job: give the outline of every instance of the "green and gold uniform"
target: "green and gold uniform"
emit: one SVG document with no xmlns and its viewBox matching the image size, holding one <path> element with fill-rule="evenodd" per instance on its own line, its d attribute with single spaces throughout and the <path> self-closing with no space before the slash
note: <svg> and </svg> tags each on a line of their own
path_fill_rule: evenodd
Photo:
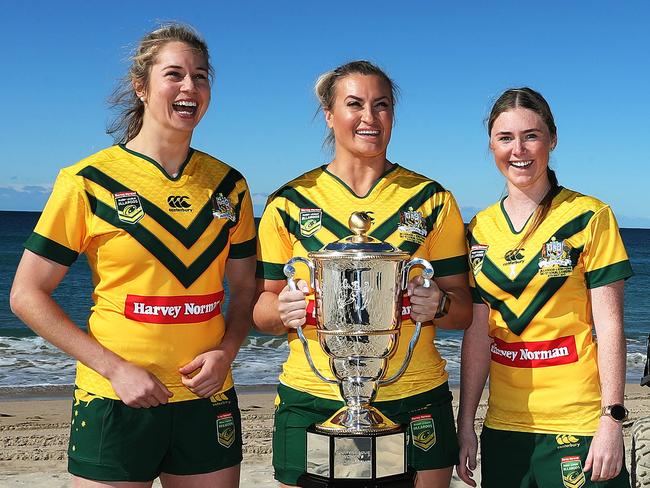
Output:
<svg viewBox="0 0 650 488">
<path fill-rule="evenodd" d="M 425 258 L 431 262 L 438 277 L 460 274 L 468 271 L 463 222 L 453 196 L 436 182 L 397 165 L 386 172 L 365 196 L 358 196 L 338 178 L 321 167 L 304 174 L 282 187 L 270 197 L 259 226 L 258 277 L 270 280 L 286 280 L 282 267 L 293 256 L 303 256 L 350 234 L 347 222 L 352 211 L 372 212 L 374 223 L 369 235 L 398 247 L 416 257 Z M 394 383 L 380 388 L 375 402 L 383 402 L 408 398 L 447 385 L 445 363 L 434 345 L 435 327 L 424 327 L 408 367 L 402 377 Z M 280 377 L 281 384 L 299 392 L 321 399 L 341 401 L 338 387 L 319 380 L 310 369 L 297 334 L 291 330 L 288 335 L 290 352 Z M 315 324 L 313 296 L 309 296 L 308 317 L 305 332 L 316 368 L 331 378 L 328 358 L 319 346 L 314 327 L 308 326 Z M 390 361 L 388 375 L 392 375 L 401 366 L 414 326 L 409 314 L 410 305 L 406 299 L 403 308 L 402 330 L 397 351 Z M 277 478 L 286 483 L 295 483 L 294 477 L 299 468 L 285 477 L 277 463 L 285 461 L 274 458 Z M 306 268 L 297 266 L 296 279 L 308 279 Z M 294 426 L 304 429 L 311 422 L 304 416 L 299 427 L 295 422 L 287 428 Z M 276 415 L 276 437 L 284 435 L 278 427 L 278 419 Z M 274 451 L 285 451 L 275 442 Z M 298 436 L 294 443 L 300 444 L 302 439 Z M 444 395 L 445 403 L 451 399 Z"/>
<path fill-rule="evenodd" d="M 530 221 L 519 232 L 515 232 L 501 201 L 479 213 L 471 222 L 468 229 L 470 260 L 476 284 L 473 290 L 475 301 L 489 306 L 489 334 L 491 338 L 490 393 L 485 426 L 492 430 L 554 435 L 593 436 L 598 426 L 601 408 L 600 385 L 597 362 L 597 346 L 592 336 L 593 320 L 589 290 L 631 277 L 632 272 L 614 215 L 608 206 L 594 198 L 561 187 L 553 199 L 550 210 L 542 223 L 522 245 L 521 241 Z"/>
<path fill-rule="evenodd" d="M 245 180 L 236 170 L 204 153 L 191 149 L 176 178 L 172 178 L 154 161 L 123 146 L 112 146 L 60 171 L 42 216 L 25 246 L 30 251 L 69 267 L 82 251 L 87 256 L 94 283 L 92 312 L 88 321 L 88 333 L 102 345 L 128 361 L 143 367 L 160 379 L 173 394 L 170 403 L 198 399 L 182 384 L 179 369 L 200 354 L 218 346 L 225 332 L 225 323 L 221 308 L 224 296 L 223 283 L 226 261 L 230 258 L 243 258 L 255 255 L 256 242 L 251 200 Z M 118 399 L 109 381 L 82 363 L 77 363 L 76 385 L 81 390 L 106 399 Z M 232 389 L 233 379 L 229 373 L 221 392 Z"/>
</svg>

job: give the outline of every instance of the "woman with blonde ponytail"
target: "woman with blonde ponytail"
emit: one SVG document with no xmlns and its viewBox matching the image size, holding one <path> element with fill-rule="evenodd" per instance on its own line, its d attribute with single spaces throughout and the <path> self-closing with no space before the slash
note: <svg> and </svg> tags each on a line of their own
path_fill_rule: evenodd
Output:
<svg viewBox="0 0 650 488">
<path fill-rule="evenodd" d="M 289 290 L 282 266 L 293 256 L 301 256 L 350 234 L 347 223 L 352 211 L 371 211 L 374 222 L 369 234 L 412 255 L 430 260 L 436 272 L 430 288 L 424 287 L 420 277 L 412 279 L 408 286 L 409 301 L 404 303 L 401 334 L 386 375 L 390 376 L 402 364 L 415 321 L 426 323 L 406 372 L 394 383 L 379 388 L 374 405 L 392 420 L 419 434 L 417 439 L 411 434 L 407 450 L 410 469 L 417 472 L 416 487 L 421 488 L 448 488 L 458 453 L 445 362 L 433 343 L 437 327 L 463 329 L 470 323 L 471 300 L 467 280 L 467 263 L 463 224 L 453 195 L 436 182 L 386 158 L 392 131 L 396 93 L 396 86 L 383 71 L 368 61 L 353 61 L 319 76 L 315 89 L 330 134 L 327 139 L 334 145 L 333 159 L 289 182 L 271 196 L 262 217 L 259 229 L 258 300 L 253 311 L 257 328 L 267 333 L 287 336 L 290 352 L 280 377 L 273 441 L 273 461 L 276 479 L 286 486 L 295 486 L 306 471 L 306 430 L 311 424 L 324 421 L 343 405 L 339 389 L 320 380 L 311 370 L 294 329 L 303 325 L 316 365 L 323 371 L 329 370 L 329 361 L 319 344 L 314 325 L 314 296 L 305 283 L 304 269 L 299 270 L 298 290 Z"/>
</svg>

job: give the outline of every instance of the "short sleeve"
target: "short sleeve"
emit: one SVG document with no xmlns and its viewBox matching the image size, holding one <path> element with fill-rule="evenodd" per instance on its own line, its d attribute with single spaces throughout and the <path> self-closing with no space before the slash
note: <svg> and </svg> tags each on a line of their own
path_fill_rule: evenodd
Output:
<svg viewBox="0 0 650 488">
<path fill-rule="evenodd" d="M 435 270 L 435 276 L 447 276 L 465 273 L 469 270 L 464 226 L 458 206 L 453 196 L 449 192 L 445 192 L 433 229 L 427 238 L 426 244 L 428 257 Z"/>
<path fill-rule="evenodd" d="M 230 235 L 230 248 L 228 257 L 234 259 L 240 259 L 255 256 L 256 252 L 256 233 L 252 202 L 248 186 L 243 178 L 241 181 L 241 187 L 238 187 L 239 211 L 237 221 Z"/>
<path fill-rule="evenodd" d="M 610 207 L 606 206 L 595 213 L 590 220 L 588 238 L 583 251 L 583 259 L 585 270 L 585 278 L 588 289 L 594 288 L 606 285 L 622 279 L 626 279 L 634 275 L 623 243 L 615 217 Z"/>
<path fill-rule="evenodd" d="M 86 193 L 83 187 L 74 176 L 63 169 L 57 177 L 51 194 L 34 230 L 25 243 L 25 248 L 39 255 L 63 265 L 68 266 L 72 265 L 80 253 L 84 251 L 90 240 L 91 213 Z"/>
<path fill-rule="evenodd" d="M 263 213 L 259 227 L 258 252 L 257 277 L 269 280 L 285 280 L 286 277 L 283 272 L 284 265 L 293 255 L 293 246 L 288 231 L 287 227 L 282 217 L 283 211 L 286 215 L 286 209 L 284 210 L 278 205 L 278 199 L 272 199 L 268 203 Z"/>
<path fill-rule="evenodd" d="M 481 296 L 476 283 L 475 273 L 477 273 L 480 268 L 484 255 L 483 249 L 476 249 L 476 254 L 474 251 L 475 242 L 472 235 L 472 231 L 476 225 L 476 216 L 471 219 L 471 220 L 467 228 L 466 234 L 466 245 L 469 253 L 468 256 L 468 267 L 473 271 L 469 273 L 469 286 L 472 299 L 472 302 L 476 304 L 485 304 L 485 303 Z"/>
</svg>

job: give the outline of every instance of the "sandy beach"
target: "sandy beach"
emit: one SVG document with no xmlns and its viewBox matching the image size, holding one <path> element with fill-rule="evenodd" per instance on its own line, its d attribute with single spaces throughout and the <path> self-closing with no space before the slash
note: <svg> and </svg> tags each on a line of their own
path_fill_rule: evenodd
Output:
<svg viewBox="0 0 650 488">
<path fill-rule="evenodd" d="M 32 392 L 12 398 L 0 395 L 0 487 L 42 487 L 55 488 L 70 486 L 70 477 L 66 470 L 66 454 L 70 415 L 70 389 L 63 388 L 47 395 Z M 271 466 L 271 443 L 273 420 L 273 402 L 275 395 L 273 387 L 252 388 L 238 388 L 243 424 L 244 461 L 242 465 L 241 486 L 261 488 L 276 487 Z M 650 415 L 650 389 L 628 384 L 626 388 L 626 404 L 630 411 L 630 420 L 624 424 L 625 442 L 627 450 L 627 464 L 629 469 L 630 436 L 633 423 L 636 419 Z M 479 408 L 476 426 L 478 431 L 485 412 L 485 397 Z M 466 487 L 455 475 L 451 487 Z M 454 391 L 454 404 L 457 408 L 458 391 Z M 153 486 L 160 486 L 157 481 Z"/>
</svg>

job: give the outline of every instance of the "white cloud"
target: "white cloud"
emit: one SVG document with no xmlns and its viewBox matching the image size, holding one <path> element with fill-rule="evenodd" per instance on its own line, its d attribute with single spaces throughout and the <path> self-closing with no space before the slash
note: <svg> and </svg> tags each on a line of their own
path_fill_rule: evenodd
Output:
<svg viewBox="0 0 650 488">
<path fill-rule="evenodd" d="M 43 208 L 50 194 L 52 188 L 52 184 L 32 185 L 22 185 L 14 184 L 0 186 L 0 210 L 41 211 Z"/>
</svg>

